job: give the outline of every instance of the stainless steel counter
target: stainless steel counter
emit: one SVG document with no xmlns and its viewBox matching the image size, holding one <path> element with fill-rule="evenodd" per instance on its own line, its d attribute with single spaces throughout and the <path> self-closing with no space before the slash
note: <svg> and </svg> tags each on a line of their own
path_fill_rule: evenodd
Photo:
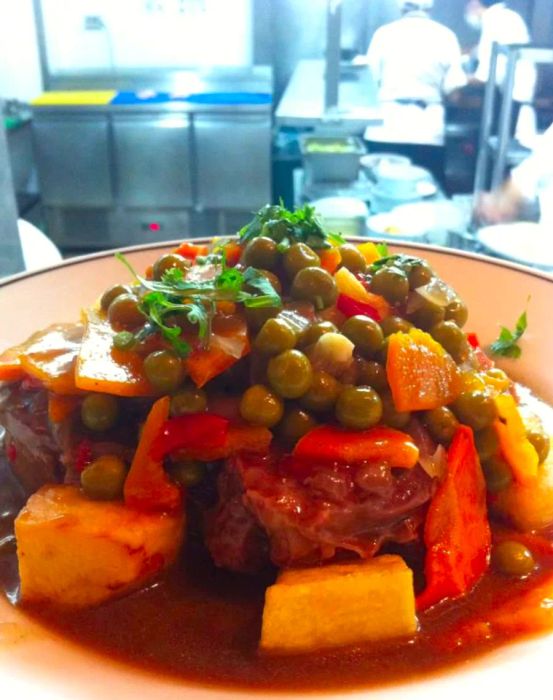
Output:
<svg viewBox="0 0 553 700">
<path fill-rule="evenodd" d="M 369 70 L 363 66 L 354 66 L 344 67 L 339 86 L 339 103 L 338 110 L 330 114 L 325 113 L 324 82 L 325 60 L 302 60 L 298 64 L 275 112 L 276 125 L 292 127 L 312 127 L 326 123 L 338 124 L 351 133 L 362 133 L 366 126 L 382 124 L 381 109 L 377 99 L 377 90 Z"/>
<path fill-rule="evenodd" d="M 100 248 L 190 236 L 231 233 L 271 197 L 271 74 L 269 69 L 254 68 L 250 71 L 217 71 L 209 76 L 184 72 L 173 80 L 155 87 L 156 93 L 141 93 L 135 102 L 131 92 L 145 90 L 144 76 L 124 85 L 130 95 L 117 97 L 112 103 L 97 106 L 81 105 L 35 105 L 33 125 L 35 149 L 41 192 L 51 236 L 59 246 L 66 248 Z M 87 88 L 106 88 L 106 83 L 96 81 L 83 84 Z M 195 98 L 208 95 L 208 100 L 191 101 L 183 98 L 190 94 Z M 209 97 L 223 92 L 222 104 Z M 236 104 L 224 103 L 229 94 Z M 66 89 L 71 85 L 66 83 L 55 87 Z"/>
</svg>

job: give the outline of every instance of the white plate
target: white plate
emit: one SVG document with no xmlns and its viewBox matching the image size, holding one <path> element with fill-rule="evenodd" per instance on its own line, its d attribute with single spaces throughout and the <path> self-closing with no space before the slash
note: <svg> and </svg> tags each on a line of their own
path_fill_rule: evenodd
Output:
<svg viewBox="0 0 553 700">
<path fill-rule="evenodd" d="M 173 678 L 145 673 L 67 641 L 32 621 L 0 597 L 0 695 L 7 700 L 112 700 L 244 700 L 270 697 L 276 700 L 290 700 L 298 696 L 292 693 L 242 692 L 200 687 Z M 521 360 L 506 365 L 514 378 L 525 382 L 553 404 L 553 374 L 549 369 L 553 338 L 553 325 L 550 318 L 553 293 L 553 277 L 517 266 L 480 256 L 410 244 L 391 248 L 425 256 L 441 276 L 452 284 L 467 302 L 471 313 L 468 329 L 476 332 L 485 345 L 497 336 L 499 323 L 512 326 L 530 296 L 529 328 L 522 341 L 523 353 Z M 324 697 L 347 700 L 461 700 L 494 697 L 519 700 L 534 689 L 540 689 L 540 698 L 549 697 L 551 659 L 553 655 L 552 635 L 500 649 L 481 658 L 425 680 L 409 680 L 404 684 L 369 691 L 337 692 Z M 35 330 L 55 321 L 70 321 L 77 318 L 80 308 L 91 303 L 107 285 L 126 279 L 125 271 L 110 253 L 68 261 L 59 267 L 15 278 L 0 285 L 0 349 L 22 340 Z M 129 251 L 128 258 L 136 268 L 143 269 L 166 248 L 154 245 Z"/>
<path fill-rule="evenodd" d="M 553 233 L 550 228 L 540 224 L 529 222 L 515 222 L 484 227 L 477 232 L 477 237 L 480 243 L 490 252 L 513 261 L 531 265 L 535 265 L 545 269 L 553 269 Z"/>
</svg>

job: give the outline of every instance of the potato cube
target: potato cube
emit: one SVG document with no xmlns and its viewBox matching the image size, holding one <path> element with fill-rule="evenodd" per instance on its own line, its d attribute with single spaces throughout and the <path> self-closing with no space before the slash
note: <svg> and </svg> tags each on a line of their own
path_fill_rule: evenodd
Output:
<svg viewBox="0 0 553 700">
<path fill-rule="evenodd" d="M 505 488 L 492 496 L 491 504 L 493 511 L 499 514 L 511 522 L 518 530 L 525 531 L 538 530 L 550 526 L 553 522 L 553 440 L 549 455 L 543 464 L 539 465 L 537 476 L 523 483 L 514 480 Z"/>
<path fill-rule="evenodd" d="M 366 561 L 330 565 L 317 568 L 282 571 L 276 583 L 266 591 L 260 649 L 274 653 L 295 653 L 410 635 L 417 630 L 412 572 L 399 556 L 385 555 Z"/>
<path fill-rule="evenodd" d="M 65 485 L 44 486 L 31 497 L 16 519 L 15 524 L 22 601 L 32 603 L 41 602 L 63 607 L 77 608 L 91 606 L 121 595 L 140 585 L 173 562 L 176 557 L 182 542 L 185 524 L 183 513 L 173 514 L 145 513 L 134 510 L 119 502 L 93 501 L 85 498 L 78 487 Z"/>
</svg>

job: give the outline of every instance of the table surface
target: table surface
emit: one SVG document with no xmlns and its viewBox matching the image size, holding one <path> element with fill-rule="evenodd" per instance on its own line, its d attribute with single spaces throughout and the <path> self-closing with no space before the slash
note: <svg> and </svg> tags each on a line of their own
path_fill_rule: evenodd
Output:
<svg viewBox="0 0 553 700">
<path fill-rule="evenodd" d="M 348 74 L 340 79 L 338 111 L 325 115 L 324 99 L 325 85 L 325 61 L 321 59 L 300 60 L 275 111 L 276 125 L 294 127 L 316 126 L 321 123 L 339 123 L 354 131 L 361 133 L 368 124 L 377 125 L 382 123 L 381 108 L 377 99 L 377 91 L 369 70 L 363 66 L 347 68 Z"/>
</svg>

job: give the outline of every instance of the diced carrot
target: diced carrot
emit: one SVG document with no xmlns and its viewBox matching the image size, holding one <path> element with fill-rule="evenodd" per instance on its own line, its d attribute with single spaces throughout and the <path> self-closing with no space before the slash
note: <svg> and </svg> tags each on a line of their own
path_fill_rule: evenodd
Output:
<svg viewBox="0 0 553 700">
<path fill-rule="evenodd" d="M 516 481 L 521 484 L 528 483 L 537 477 L 538 473 L 539 458 L 536 450 L 526 436 L 526 430 L 515 400 L 511 394 L 502 394 L 494 398 L 500 418 L 494 422 L 493 426 L 499 441 L 502 456 L 509 465 Z"/>
<path fill-rule="evenodd" d="M 419 451 L 410 435 L 387 427 L 377 427 L 360 431 L 349 430 L 329 425 L 321 425 L 310 431 L 299 440 L 293 451 L 295 457 L 315 462 L 327 461 L 333 461 L 351 464 L 367 461 L 385 462 L 393 467 L 412 468 L 418 463 Z"/>
<path fill-rule="evenodd" d="M 213 378 L 228 369 L 249 352 L 250 348 L 247 325 L 245 319 L 239 318 L 232 324 L 230 334 L 212 333 L 209 348 L 203 349 L 197 348 L 186 358 L 185 363 L 188 374 L 197 387 L 202 387 Z"/>
<path fill-rule="evenodd" d="M 425 569 L 426 587 L 417 600 L 417 609 L 423 610 L 436 604 L 447 598 L 457 598 L 469 592 L 476 584 L 488 568 L 491 546 L 491 535 L 486 506 L 486 485 L 474 443 L 472 430 L 466 426 L 459 426 L 448 452 L 448 462 L 446 476 L 439 486 L 430 504 L 424 528 L 424 540 L 426 547 Z"/>
<path fill-rule="evenodd" d="M 217 311 L 222 314 L 226 315 L 230 315 L 235 314 L 236 310 L 236 304 L 231 301 L 224 300 L 216 302 Z"/>
<path fill-rule="evenodd" d="M 454 361 L 436 341 L 428 333 L 413 327 L 408 333 L 398 332 L 389 336 L 386 368 L 388 380 L 396 409 L 400 411 L 430 410 L 451 403 L 458 395 L 461 389 L 460 373 Z"/>
<path fill-rule="evenodd" d="M 113 339 L 115 332 L 106 318 L 98 310 L 90 308 L 83 312 L 83 318 L 85 325 L 85 332 L 76 365 L 75 382 L 77 387 L 82 390 L 107 393 L 122 396 L 146 396 L 155 394 L 143 372 L 143 359 L 137 352 L 116 350 L 113 346 Z"/>
<path fill-rule="evenodd" d="M 322 251 L 319 255 L 321 264 L 321 267 L 331 274 L 334 274 L 338 268 L 341 262 L 341 256 L 340 252 L 337 247 L 332 247 Z"/>
<path fill-rule="evenodd" d="M 205 244 L 195 244 L 185 241 L 178 246 L 174 251 L 175 253 L 191 260 L 195 260 L 199 256 L 208 255 L 209 251 L 209 246 Z"/>
<path fill-rule="evenodd" d="M 376 245 L 372 241 L 368 241 L 358 245 L 357 248 L 362 254 L 366 261 L 369 265 L 378 260 L 381 256 Z"/>
<path fill-rule="evenodd" d="M 346 268 L 342 267 L 335 273 L 334 278 L 340 293 L 355 300 L 373 307 L 377 310 L 381 318 L 383 319 L 391 314 L 391 308 L 387 301 L 381 296 L 369 292 L 357 278 Z"/>
<path fill-rule="evenodd" d="M 251 425 L 242 423 L 231 423 L 228 427 L 225 443 L 219 447 L 207 447 L 199 449 L 182 448 L 175 453 L 178 458 L 183 459 L 194 459 L 208 462 L 228 458 L 239 452 L 249 452 L 262 453 L 267 451 L 270 445 L 272 439 L 272 435 L 271 431 L 264 427 Z"/>
<path fill-rule="evenodd" d="M 26 375 L 20 363 L 21 346 L 15 346 L 4 351 L 0 356 L 0 381 L 5 381 L 9 382 L 22 380 L 21 379 Z"/>
<path fill-rule="evenodd" d="M 79 351 L 83 331 L 81 324 L 55 324 L 34 334 L 25 342 L 6 351 L 0 359 L 0 380 L 11 380 L 20 379 L 27 374 L 37 380 L 50 390 L 60 394 L 74 394 L 79 393 L 75 385 L 74 372 L 76 358 Z M 2 371 L 2 357 L 5 361 Z"/>
<path fill-rule="evenodd" d="M 124 498 L 125 504 L 138 510 L 153 511 L 173 511 L 179 508 L 182 502 L 182 493 L 180 488 L 170 480 L 164 469 L 162 460 L 154 459 L 150 454 L 153 443 L 160 434 L 169 416 L 170 398 L 166 396 L 159 399 L 154 403 L 145 421 L 137 448 L 132 461 L 131 466 L 124 485 Z"/>
<path fill-rule="evenodd" d="M 50 393 L 48 397 L 48 417 L 51 423 L 61 423 L 74 411 L 78 404 L 78 398 L 71 396 L 66 396 Z"/>
</svg>

